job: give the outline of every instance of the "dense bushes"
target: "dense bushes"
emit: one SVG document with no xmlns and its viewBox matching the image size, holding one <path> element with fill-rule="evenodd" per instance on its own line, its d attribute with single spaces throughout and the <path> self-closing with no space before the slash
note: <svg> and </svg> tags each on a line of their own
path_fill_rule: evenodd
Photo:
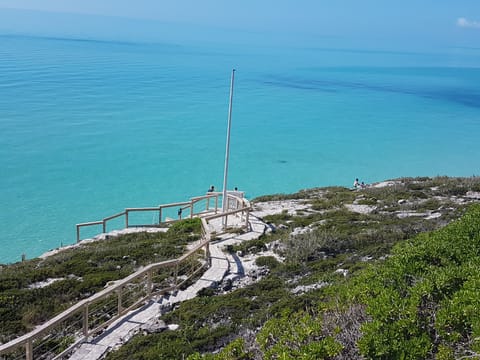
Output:
<svg viewBox="0 0 480 360">
<path fill-rule="evenodd" d="M 359 346 L 364 355 L 370 358 L 395 359 L 417 359 L 434 358 L 437 354 L 453 356 L 464 355 L 463 350 L 480 351 L 480 300 L 478 296 L 480 287 L 480 206 L 476 205 L 472 207 L 462 219 L 439 231 L 422 235 L 394 247 L 393 256 L 386 260 L 384 264 L 371 267 L 355 279 L 355 285 L 349 289 L 352 301 L 367 304 L 367 311 L 372 319 L 362 327 L 363 335 L 359 342 Z"/>
<path fill-rule="evenodd" d="M 326 359 L 331 358 L 340 352 L 343 347 L 331 336 L 325 336 L 323 332 L 322 325 L 319 316 L 313 316 L 307 313 L 302 312 L 290 313 L 285 312 L 278 318 L 272 319 L 266 322 L 256 337 L 264 354 L 264 359 L 303 359 L 307 360 Z"/>
</svg>

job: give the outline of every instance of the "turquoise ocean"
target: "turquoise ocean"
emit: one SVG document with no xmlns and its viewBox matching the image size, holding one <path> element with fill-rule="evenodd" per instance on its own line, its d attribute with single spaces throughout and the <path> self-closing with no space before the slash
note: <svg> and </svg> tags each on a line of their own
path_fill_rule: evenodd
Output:
<svg viewBox="0 0 480 360">
<path fill-rule="evenodd" d="M 181 201 L 203 194 L 212 185 L 222 188 L 231 68 L 236 68 L 232 121 L 228 188 L 238 187 L 250 198 L 265 194 L 294 192 L 304 188 L 334 185 L 351 186 L 356 177 L 368 183 L 404 176 L 471 176 L 480 174 L 480 48 L 449 48 L 433 51 L 402 51 L 312 46 L 276 47 L 119 42 L 24 36 L 0 36 L 0 263 L 19 261 L 22 253 L 30 259 L 58 246 L 75 243 L 75 223 L 99 220 L 129 207 L 153 206 Z"/>
</svg>

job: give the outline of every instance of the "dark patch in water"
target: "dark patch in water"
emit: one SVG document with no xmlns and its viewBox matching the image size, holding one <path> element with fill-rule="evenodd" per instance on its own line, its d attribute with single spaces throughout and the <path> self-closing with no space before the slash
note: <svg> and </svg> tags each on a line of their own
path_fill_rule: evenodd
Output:
<svg viewBox="0 0 480 360">
<path fill-rule="evenodd" d="M 288 162 L 285 160 L 278 160 L 278 162 L 284 164 Z"/>
<path fill-rule="evenodd" d="M 447 101 L 459 103 L 463 105 L 472 107 L 476 108 L 480 108 L 480 93 L 476 93 L 468 92 L 464 90 L 460 90 L 456 91 L 443 91 L 433 92 L 424 96 L 434 98 L 441 99 Z"/>
<path fill-rule="evenodd" d="M 326 92 L 337 92 L 342 89 L 348 89 L 367 90 L 379 92 L 386 92 L 417 96 L 437 100 L 452 102 L 466 106 L 480 108 L 480 92 L 472 89 L 448 89 L 418 88 L 406 86 L 398 86 L 383 84 L 374 84 L 366 82 L 356 81 L 348 81 L 321 79 L 311 79 L 276 76 L 270 76 L 270 78 L 262 81 L 262 83 L 269 86 L 284 87 L 296 89 Z"/>
</svg>

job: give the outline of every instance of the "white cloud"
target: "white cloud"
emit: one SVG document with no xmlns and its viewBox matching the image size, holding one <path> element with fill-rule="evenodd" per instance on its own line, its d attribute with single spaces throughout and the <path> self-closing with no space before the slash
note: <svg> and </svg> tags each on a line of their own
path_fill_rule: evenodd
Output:
<svg viewBox="0 0 480 360">
<path fill-rule="evenodd" d="M 469 20 L 465 18 L 462 17 L 457 19 L 457 26 L 461 27 L 470 28 L 480 28 L 480 22 L 476 21 Z"/>
</svg>

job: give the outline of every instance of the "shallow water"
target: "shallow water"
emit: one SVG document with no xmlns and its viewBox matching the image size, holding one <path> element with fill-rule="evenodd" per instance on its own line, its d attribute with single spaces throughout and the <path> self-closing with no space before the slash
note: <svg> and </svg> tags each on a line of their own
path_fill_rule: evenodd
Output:
<svg viewBox="0 0 480 360">
<path fill-rule="evenodd" d="M 204 193 L 213 183 L 218 190 L 222 188 L 228 100 L 231 68 L 236 68 L 231 140 L 229 187 L 238 186 L 250 198 L 267 193 L 290 192 L 309 187 L 333 185 L 351 186 L 356 176 L 367 183 L 402 176 L 470 176 L 479 173 L 480 97 L 480 69 L 471 65 L 479 63 L 480 51 L 473 49 L 448 49 L 434 53 L 310 48 L 270 48 L 149 44 L 7 36 L 0 36 L 0 195 L 2 212 L 0 218 L 0 262 L 18 261 L 23 252 L 30 258 L 55 247 L 75 242 L 75 223 L 97 220 L 130 207 L 150 206 L 185 200 Z"/>
</svg>

